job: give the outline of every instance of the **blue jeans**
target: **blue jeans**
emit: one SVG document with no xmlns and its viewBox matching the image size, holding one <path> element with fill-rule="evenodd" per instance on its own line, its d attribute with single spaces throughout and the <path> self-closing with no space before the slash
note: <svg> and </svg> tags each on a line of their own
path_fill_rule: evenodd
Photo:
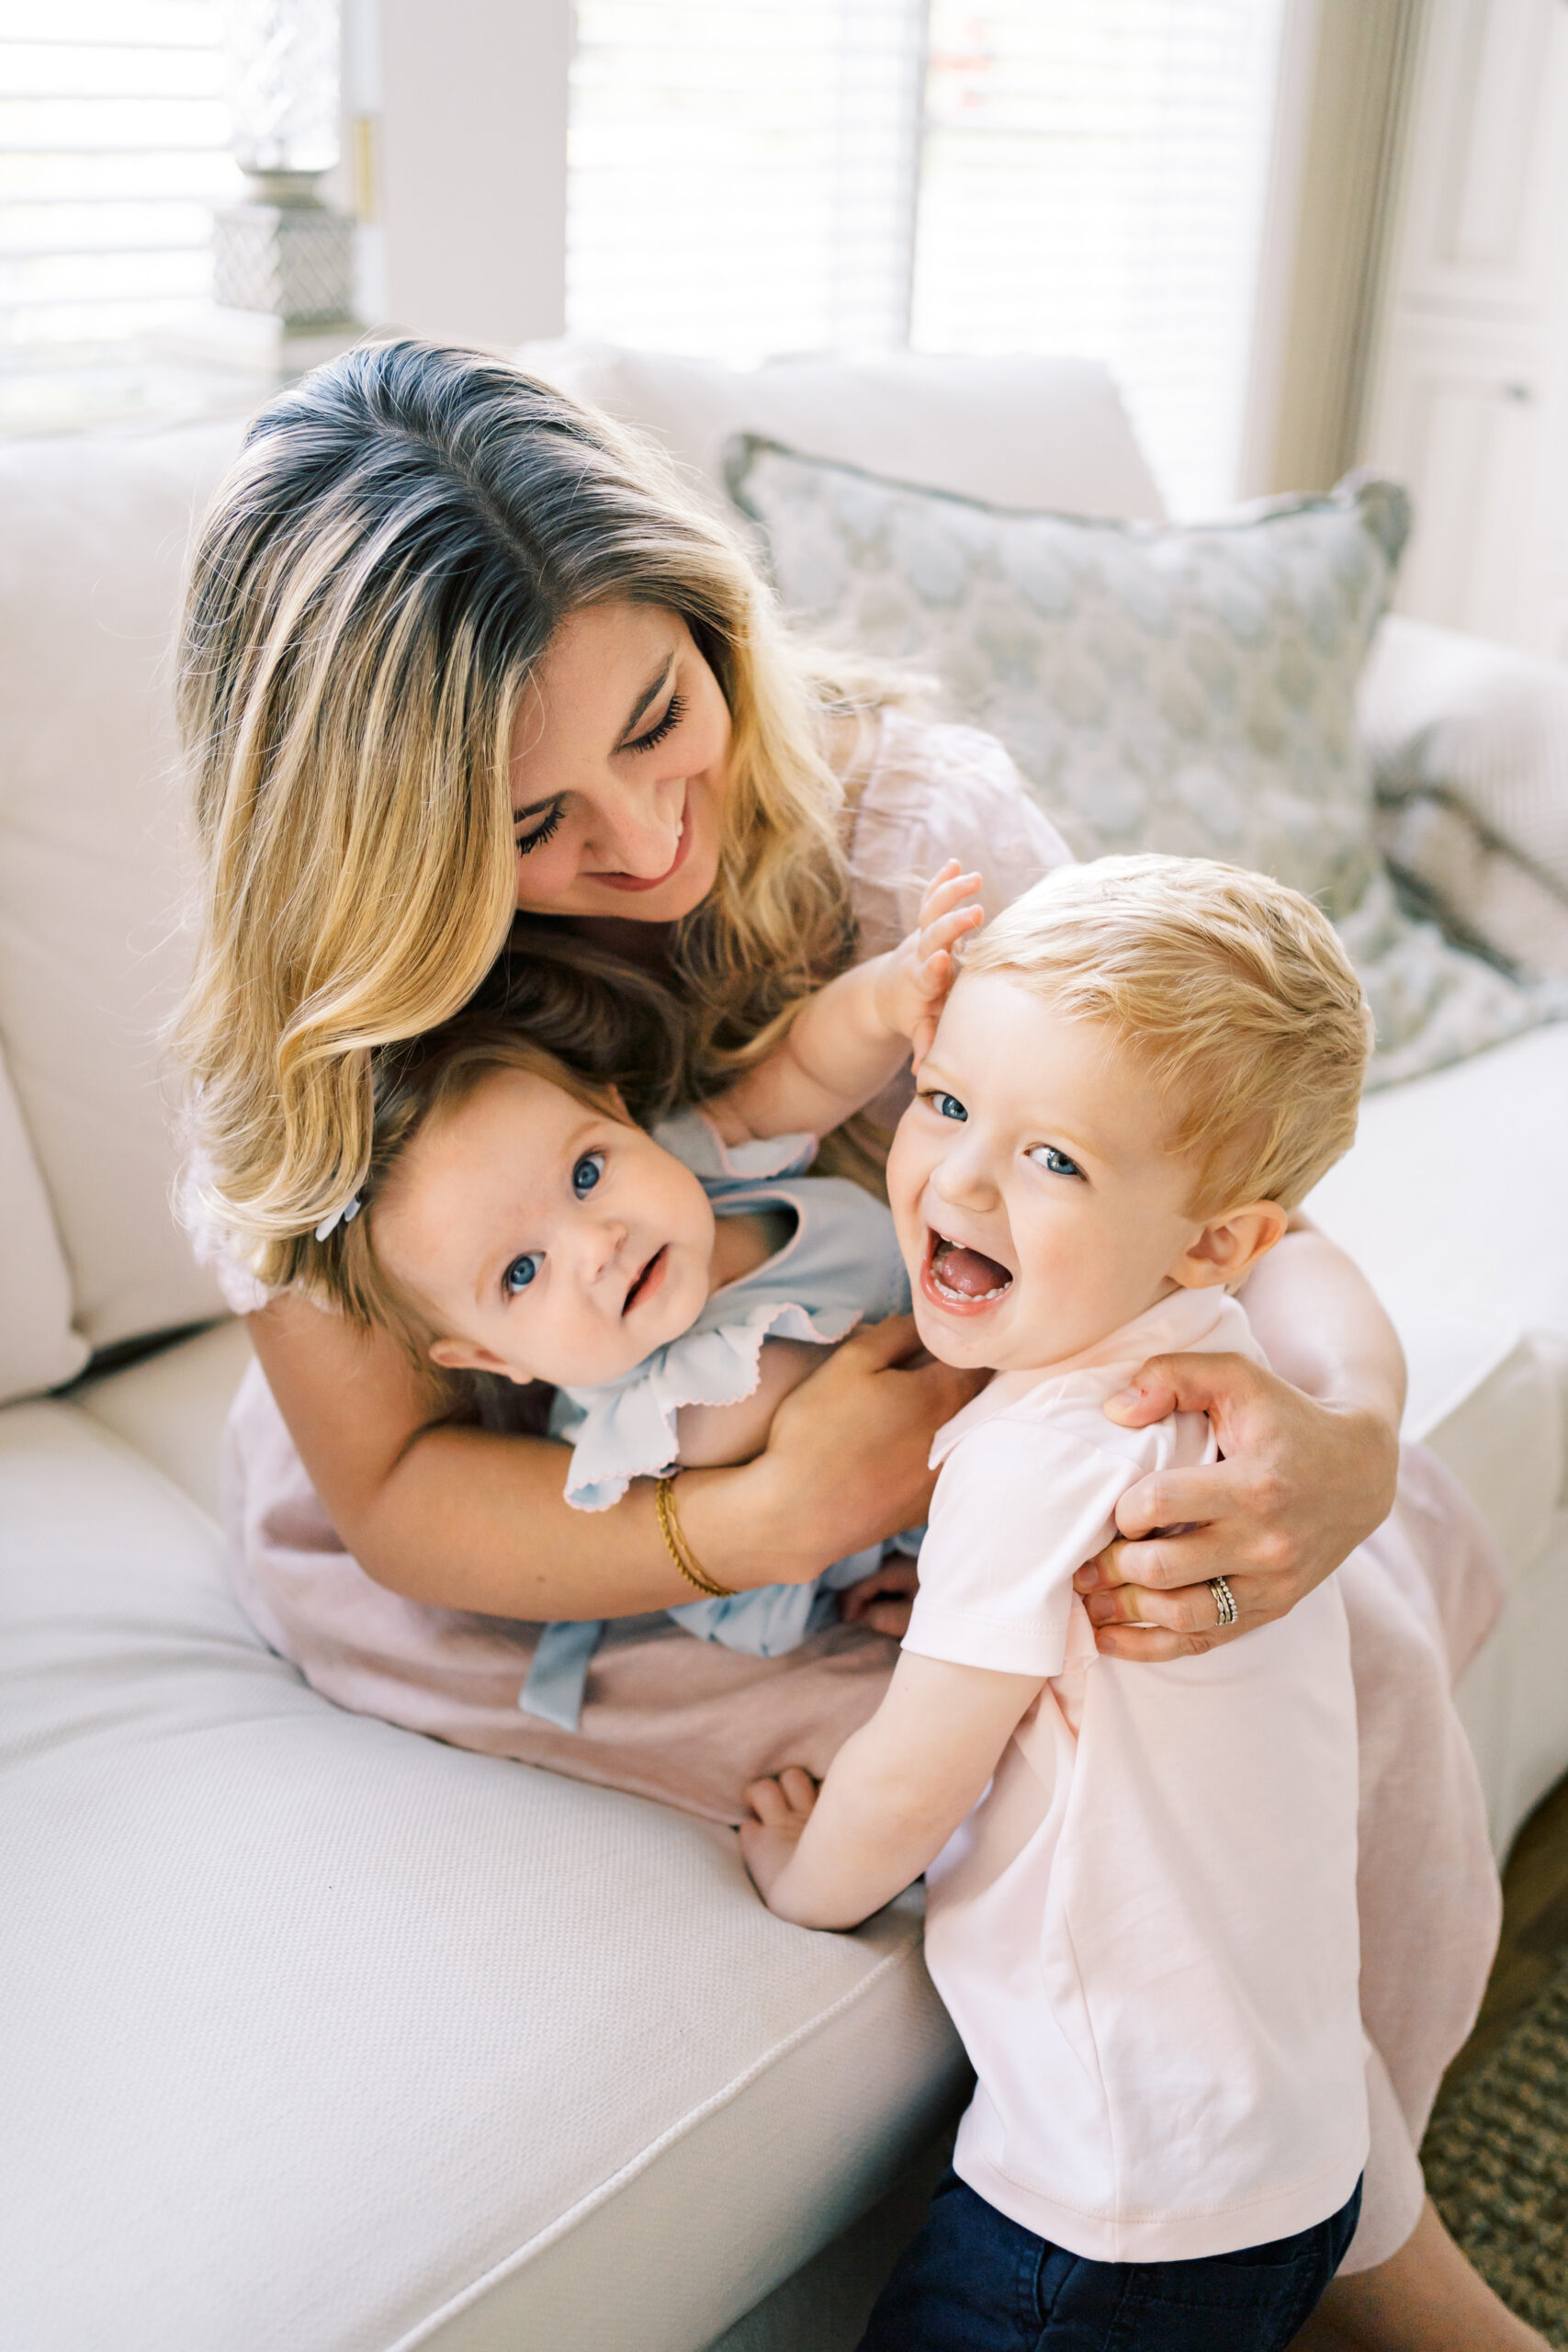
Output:
<svg viewBox="0 0 1568 2352">
<path fill-rule="evenodd" d="M 927 2223 L 897 2266 L 874 2311 L 859 2352 L 1276 2352 L 1289 2344 L 1318 2302 L 1348 2247 L 1360 2209 L 1360 2183 L 1341 2211 L 1312 2228 L 1267 2245 L 1205 2259 L 1111 2265 L 1075 2256 L 1001 2215 L 950 2170 L 938 2186 Z"/>
</svg>

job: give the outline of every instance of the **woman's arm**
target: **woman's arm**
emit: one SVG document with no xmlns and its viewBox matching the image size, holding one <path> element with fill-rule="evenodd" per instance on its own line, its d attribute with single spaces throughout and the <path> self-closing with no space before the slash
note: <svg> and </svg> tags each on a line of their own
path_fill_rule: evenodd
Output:
<svg viewBox="0 0 1568 2352">
<path fill-rule="evenodd" d="M 431 1420 L 428 1397 L 394 1342 L 287 1295 L 248 1320 L 257 1355 L 306 1469 L 340 1538 L 368 1576 L 413 1600 L 533 1621 L 634 1614 L 690 1599 L 659 1533 L 650 1485 L 639 1481 L 613 1510 L 583 1514 L 563 1499 L 567 1449 L 553 1442 Z M 902 1365 L 916 1343 L 911 1319 L 897 1318 L 854 1335 L 779 1407 L 764 1452 L 739 1467 L 684 1472 L 678 1495 L 682 1526 L 694 1555 L 714 1577 L 739 1589 L 810 1578 L 836 1559 L 922 1519 L 934 1480 L 925 1464 L 933 1430 L 973 1394 L 974 1381 L 940 1364 Z"/>
<path fill-rule="evenodd" d="M 1151 1660 L 1200 1652 L 1284 1613 L 1331 1572 L 1386 1517 L 1393 1499 L 1405 1371 L 1397 1336 L 1366 1279 L 1337 1248 L 1299 1217 L 1277 1250 L 1250 1276 L 1244 1294 L 1249 1319 L 1275 1370 L 1268 1373 L 1237 1356 L 1206 1355 L 1154 1359 L 1106 1410 L 1126 1427 L 1143 1426 L 1178 1408 L 1209 1413 L 1224 1459 L 1215 1466 L 1152 1476 L 1128 1489 L 1116 1512 L 1123 1538 L 1077 1578 L 1104 1653 Z M 1225 1576 L 1239 1611 L 1235 1625 L 1222 1631 L 1208 1578 Z"/>
</svg>

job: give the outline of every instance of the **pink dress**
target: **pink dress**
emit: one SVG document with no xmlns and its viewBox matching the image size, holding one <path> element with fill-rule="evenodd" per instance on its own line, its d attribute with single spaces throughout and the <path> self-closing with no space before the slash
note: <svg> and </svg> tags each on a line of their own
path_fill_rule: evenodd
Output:
<svg viewBox="0 0 1568 2352">
<path fill-rule="evenodd" d="M 231 1412 L 225 1459 L 226 1511 L 240 1599 L 265 1638 L 334 1702 L 454 1743 L 646 1795 L 729 1823 L 741 1817 L 746 1781 L 794 1762 L 821 1775 L 841 1742 L 876 1709 L 896 1652 L 891 1640 L 854 1627 L 831 1627 L 781 1658 L 761 1659 L 688 1638 L 664 1612 L 613 1623 L 595 1657 L 575 1735 L 520 1713 L 517 1702 L 540 1627 L 412 1602 L 369 1579 L 337 1541 L 258 1366 L 252 1364 Z M 1472 1504 L 1434 1456 L 1405 1447 L 1394 1514 L 1338 1573 L 1348 1621 L 1359 1726 L 1359 1907 L 1372 2138 L 1361 2224 L 1346 2267 L 1368 2267 L 1398 2249 L 1416 2224 L 1423 2191 L 1416 2151 L 1445 2066 L 1470 2031 L 1495 1946 L 1500 1901 L 1475 1768 L 1449 1693 L 1501 1607 L 1502 1573 Z M 885 715 L 858 807 L 852 855 L 863 952 L 875 954 L 911 926 L 923 878 L 953 855 L 982 874 L 987 911 L 995 911 L 1069 854 L 995 741 L 963 727 L 924 724 L 895 710 Z M 197 1251 L 215 1260 L 237 1312 L 260 1307 L 266 1295 L 199 1233 Z"/>
</svg>

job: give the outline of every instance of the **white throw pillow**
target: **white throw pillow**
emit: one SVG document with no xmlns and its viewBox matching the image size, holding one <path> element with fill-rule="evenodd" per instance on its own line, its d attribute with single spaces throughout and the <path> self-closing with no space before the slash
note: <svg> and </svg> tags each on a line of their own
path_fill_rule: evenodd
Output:
<svg viewBox="0 0 1568 2352">
<path fill-rule="evenodd" d="M 0 445 L 0 739 L 6 750 L 0 792 L 0 1038 L 70 1272 L 76 1329 L 93 1347 L 219 1314 L 222 1300 L 171 1218 L 168 1197 L 175 1157 L 160 1077 L 159 1024 L 175 1001 L 186 963 L 179 925 L 186 792 L 177 770 L 169 658 L 190 530 L 241 443 L 240 420 L 146 434 L 85 434 Z"/>
<path fill-rule="evenodd" d="M 724 512 L 723 451 L 731 435 L 745 432 L 1003 506 L 1160 520 L 1165 511 L 1109 369 L 1100 361 L 1026 356 L 984 357 L 903 353 L 863 360 L 802 358 L 740 372 L 706 361 L 569 339 L 522 346 L 518 365 L 654 436 Z"/>
<path fill-rule="evenodd" d="M 1408 503 L 1397 484 L 1355 477 L 1331 497 L 1275 502 L 1213 526 L 1131 526 L 1054 513 L 1021 514 L 799 454 L 750 435 L 731 446 L 730 494 L 761 530 L 784 604 L 813 636 L 933 671 L 968 719 L 999 737 L 1081 854 L 1147 849 L 1213 858 L 1273 873 L 1319 900 L 1341 928 L 1372 1006 L 1379 1036 L 1371 1083 L 1389 1084 L 1499 1042 L 1568 1007 L 1568 989 L 1520 985 L 1402 911 L 1375 843 L 1372 781 L 1355 730 L 1355 692 L 1372 634 L 1385 608 L 1408 526 Z"/>
</svg>

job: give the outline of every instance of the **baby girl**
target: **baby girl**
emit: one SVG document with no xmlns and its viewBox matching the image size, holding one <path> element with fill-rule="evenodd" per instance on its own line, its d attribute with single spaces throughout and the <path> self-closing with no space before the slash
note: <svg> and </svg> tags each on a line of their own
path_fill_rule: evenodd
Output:
<svg viewBox="0 0 1568 2352">
<path fill-rule="evenodd" d="M 953 974 L 952 947 L 983 918 L 973 899 L 979 879 L 948 865 L 925 894 L 917 928 L 898 947 L 846 973 L 806 1001 L 780 1046 L 701 1114 L 687 1113 L 647 1133 L 631 1122 L 614 1090 L 584 1079 L 505 1024 L 465 1021 L 417 1044 L 380 1090 L 371 1171 L 330 1261 L 344 1300 L 398 1333 L 415 1355 L 451 1373 L 550 1387 L 550 1430 L 571 1443 L 566 1498 L 586 1511 L 613 1506 L 635 1477 L 657 1478 L 660 1521 L 675 1565 L 704 1597 L 671 1612 L 688 1632 L 768 1657 L 796 1646 L 838 1611 L 834 1595 L 874 1575 L 881 1546 L 837 1563 L 813 1582 L 732 1594 L 704 1572 L 682 1539 L 671 1480 L 679 1466 L 742 1462 L 761 1450 L 777 1404 L 862 1319 L 908 1311 L 908 1285 L 887 1209 L 852 1182 L 805 1175 L 818 1137 L 878 1094 L 930 1034 Z M 602 1623 L 547 1627 L 518 1703 L 564 1729 L 575 1729 Z"/>
<path fill-rule="evenodd" d="M 754 1784 L 742 1848 L 759 1889 L 782 1917 L 816 1928 L 853 1926 L 929 1869 L 927 1958 L 979 2077 L 945 2184 L 874 2314 L 863 2352 L 1111 2344 L 1136 2352 L 1260 2352 L 1292 2339 L 1332 2277 L 1354 2231 L 1369 2133 L 1358 1989 L 1356 1713 L 1344 1607 L 1334 1579 L 1246 1641 L 1163 1665 L 1100 1658 L 1073 1574 L 1111 1538 L 1117 1498 L 1148 1472 L 1215 1459 L 1207 1420 L 1189 1414 L 1130 1432 L 1100 1409 L 1150 1355 L 1212 1349 L 1260 1356 L 1234 1292 L 1354 1132 L 1370 1025 L 1358 985 L 1332 930 L 1307 900 L 1259 876 L 1195 862 L 1145 856 L 1065 869 L 1035 888 L 969 944 L 892 1149 L 887 1183 L 923 1341 L 941 1359 L 998 1375 L 935 1439 L 940 1474 L 904 1650 L 878 1713 L 842 1747 L 819 1791 L 802 1770 Z M 1224 1577 L 1212 1580 L 1216 1624 L 1236 1614 Z"/>
</svg>

